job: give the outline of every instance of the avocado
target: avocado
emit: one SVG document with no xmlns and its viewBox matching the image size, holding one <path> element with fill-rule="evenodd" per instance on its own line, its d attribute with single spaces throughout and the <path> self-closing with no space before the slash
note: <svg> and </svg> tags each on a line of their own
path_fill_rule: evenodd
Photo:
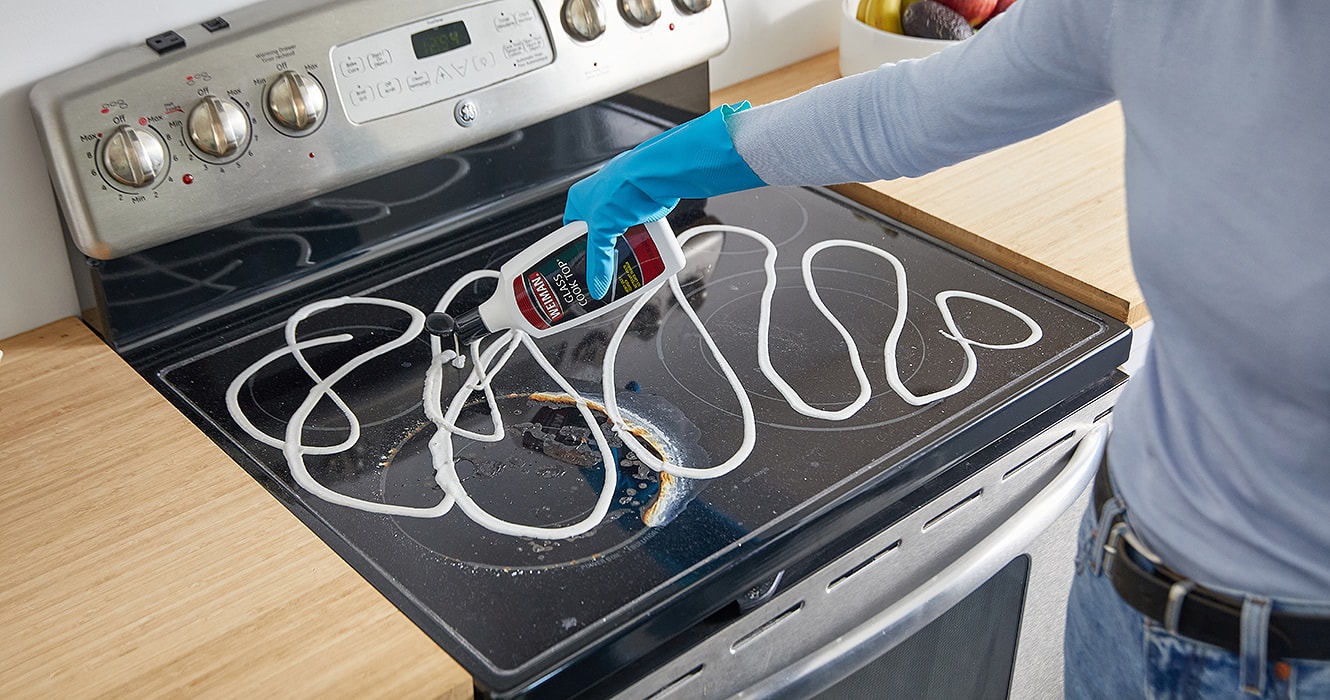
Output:
<svg viewBox="0 0 1330 700">
<path fill-rule="evenodd" d="M 902 16 L 902 27 L 906 35 L 924 38 L 952 40 L 960 40 L 972 36 L 974 31 L 964 16 L 934 0 L 920 0 L 909 5 Z"/>
</svg>

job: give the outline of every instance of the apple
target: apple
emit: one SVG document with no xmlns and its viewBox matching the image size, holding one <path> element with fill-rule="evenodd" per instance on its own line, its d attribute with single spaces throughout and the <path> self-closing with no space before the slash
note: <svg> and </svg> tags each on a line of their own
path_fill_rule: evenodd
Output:
<svg viewBox="0 0 1330 700">
<path fill-rule="evenodd" d="M 1016 0 L 997 0 L 996 4 L 990 16 L 995 16 L 1004 11 L 1013 4 Z"/>
<path fill-rule="evenodd" d="M 941 4 L 955 11 L 964 17 L 971 26 L 977 26 L 981 24 L 991 16 L 999 0 L 936 0 Z"/>
</svg>

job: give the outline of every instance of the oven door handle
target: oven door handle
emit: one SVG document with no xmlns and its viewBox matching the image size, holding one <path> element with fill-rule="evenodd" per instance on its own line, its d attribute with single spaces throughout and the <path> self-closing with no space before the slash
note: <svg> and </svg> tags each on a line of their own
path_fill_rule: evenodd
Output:
<svg viewBox="0 0 1330 700">
<path fill-rule="evenodd" d="M 1102 459 L 1108 433 L 1107 423 L 1079 428 L 1082 436 L 1067 466 L 1040 493 L 981 541 L 928 581 L 883 611 L 822 649 L 780 670 L 760 683 L 738 694 L 736 698 L 806 697 L 811 696 L 858 670 L 930 623 L 970 594 L 1022 552 L 1084 493 L 1091 482 Z"/>
</svg>

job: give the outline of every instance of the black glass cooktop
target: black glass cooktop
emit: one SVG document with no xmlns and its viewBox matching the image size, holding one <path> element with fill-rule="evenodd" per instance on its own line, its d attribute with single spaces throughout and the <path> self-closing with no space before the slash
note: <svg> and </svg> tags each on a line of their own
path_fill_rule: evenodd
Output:
<svg viewBox="0 0 1330 700">
<path fill-rule="evenodd" d="M 499 694 L 539 688 L 554 673 L 589 673 L 588 658 L 610 669 L 632 663 L 648 651 L 628 632 L 650 620 L 655 635 L 681 630 L 742 592 L 706 584 L 722 579 L 748 584 L 803 554 L 788 541 L 834 541 L 844 521 L 828 517 L 872 485 L 907 471 L 923 479 L 975 451 L 1117 367 L 1127 356 L 1127 328 L 1031 286 L 820 189 L 768 188 L 683 204 L 671 217 L 676 231 L 716 221 L 752 228 L 772 238 L 779 250 L 771 343 L 773 364 L 812 406 L 837 409 L 858 394 L 843 342 L 810 302 L 800 278 L 799 259 L 806 247 L 829 237 L 869 242 L 899 257 L 908 275 L 908 316 L 897 351 L 902 381 L 916 395 L 943 389 L 960 379 L 966 364 L 960 346 L 941 335 L 946 328 L 934 296 L 949 289 L 988 296 L 1029 314 L 1044 331 L 1041 341 L 1014 351 L 977 348 L 977 374 L 968 389 L 935 403 L 912 407 L 888 387 L 882 349 L 896 311 L 896 277 L 886 260 L 842 248 L 818 255 L 813 272 L 823 298 L 855 338 L 875 393 L 859 414 L 838 423 L 806 418 L 791 409 L 757 368 L 756 332 L 763 252 L 755 242 L 729 234 L 703 234 L 685 246 L 690 264 L 680 276 L 684 291 L 747 389 L 757 420 L 756 449 L 740 468 L 715 480 L 661 479 L 612 439 L 620 480 L 609 515 L 594 531 L 563 541 L 497 535 L 481 528 L 456 509 L 431 520 L 373 514 L 325 502 L 295 484 L 281 450 L 252 438 L 237 426 L 225 404 L 227 388 L 245 369 L 271 353 L 278 354 L 239 386 L 238 405 L 259 430 L 279 438 L 313 383 L 284 348 L 282 316 L 215 348 L 161 369 L 155 378 L 220 444 L 472 673 L 482 690 Z M 520 349 L 494 383 L 507 430 L 499 443 L 455 439 L 459 475 L 470 496 L 499 518 L 543 527 L 577 522 L 588 514 L 604 481 L 599 452 L 585 443 L 588 426 L 526 352 Z M 617 358 L 615 393 L 624 410 L 647 419 L 654 437 L 691 466 L 711 466 L 735 452 L 741 431 L 737 402 L 698 333 L 667 291 L 659 293 L 632 325 Z M 436 430 L 422 410 L 422 387 L 431 356 L 424 334 L 359 368 L 335 387 L 360 422 L 362 435 L 348 451 L 304 457 L 312 475 L 325 485 L 357 498 L 424 507 L 440 502 L 427 443 Z M 411 261 L 409 274 L 387 272 L 348 293 L 398 300 L 428 312 L 452 282 L 474 268 L 492 268 L 559 225 L 562 198 L 554 197 L 519 230 L 437 257 Z M 299 342 L 348 333 L 350 342 L 308 346 L 303 354 L 321 376 L 362 352 L 402 333 L 410 318 L 387 307 L 354 305 L 319 313 L 299 325 Z M 620 315 L 536 341 L 560 372 L 592 400 L 601 397 L 600 374 L 608 340 Z M 952 299 L 950 305 L 965 336 L 989 345 L 1017 343 L 1030 331 L 1005 311 L 965 299 Z M 350 435 L 342 410 L 326 399 L 316 405 L 301 435 L 306 446 L 338 445 Z M 482 400 L 465 409 L 460 425 L 481 431 L 489 424 Z M 493 283 L 482 280 L 464 295 L 463 305 L 484 299 Z M 461 373 L 446 371 L 447 396 L 459 384 Z"/>
</svg>

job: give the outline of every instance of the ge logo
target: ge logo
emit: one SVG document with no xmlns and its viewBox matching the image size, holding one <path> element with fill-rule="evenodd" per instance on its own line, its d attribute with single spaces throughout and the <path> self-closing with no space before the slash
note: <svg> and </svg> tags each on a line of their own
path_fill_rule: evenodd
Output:
<svg viewBox="0 0 1330 700">
<path fill-rule="evenodd" d="M 458 102 L 455 108 L 455 119 L 462 127 L 469 127 L 477 121 L 479 116 L 479 106 L 473 101 L 468 99 Z"/>
</svg>

